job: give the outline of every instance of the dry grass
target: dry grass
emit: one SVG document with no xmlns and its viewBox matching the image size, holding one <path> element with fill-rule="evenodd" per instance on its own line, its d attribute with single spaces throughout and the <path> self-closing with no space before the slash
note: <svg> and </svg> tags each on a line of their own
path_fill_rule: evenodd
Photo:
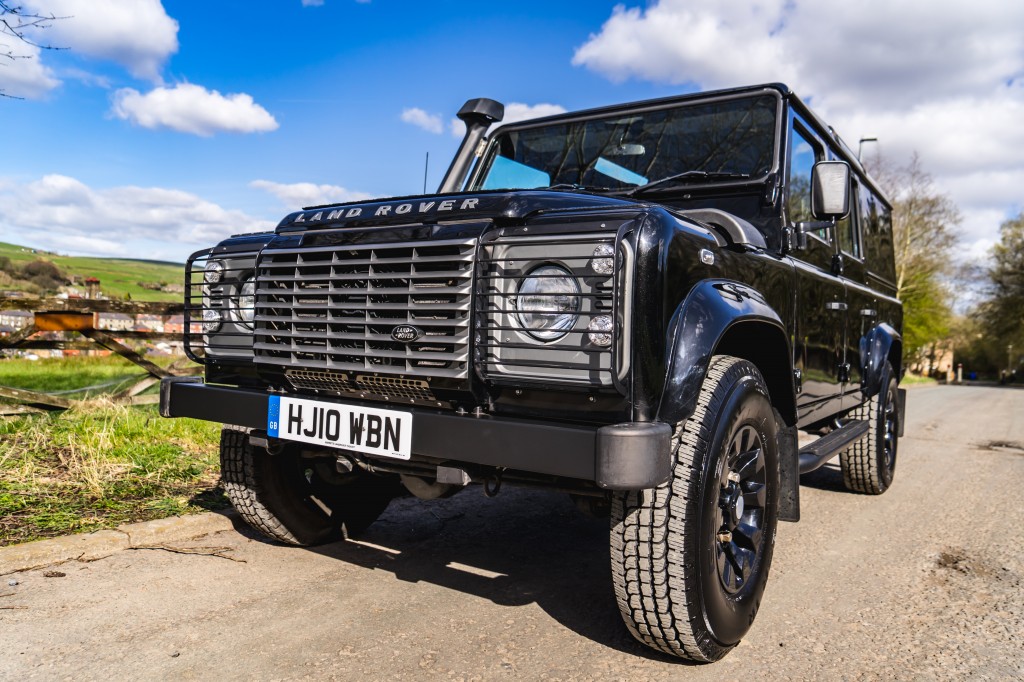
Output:
<svg viewBox="0 0 1024 682">
<path fill-rule="evenodd" d="M 217 450 L 218 424 L 184 419 L 162 419 L 154 406 L 128 407 L 101 398 L 88 401 L 62 413 L 28 416 L 0 421 L 0 546 L 42 537 L 116 526 L 122 523 L 227 506 L 217 487 L 219 475 Z"/>
</svg>

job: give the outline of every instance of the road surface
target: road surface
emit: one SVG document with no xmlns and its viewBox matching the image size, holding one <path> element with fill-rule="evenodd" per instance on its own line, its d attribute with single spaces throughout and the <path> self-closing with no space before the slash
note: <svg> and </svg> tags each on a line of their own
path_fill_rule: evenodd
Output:
<svg viewBox="0 0 1024 682">
<path fill-rule="evenodd" d="M 606 523 L 578 513 L 564 494 L 508 489 L 492 500 L 471 489 L 449 500 L 427 503 L 410 499 L 396 502 L 360 543 L 340 543 L 312 550 L 275 546 L 245 532 L 225 532 L 192 542 L 198 552 L 220 551 L 220 556 L 131 549 L 99 561 L 58 566 L 65 576 L 46 578 L 42 569 L 17 575 L 17 586 L 0 585 L 0 647 L 0 680 L 210 679 L 471 680 L 530 679 L 642 680 L 954 678 L 1022 679 L 1024 669 L 1024 390 L 956 386 L 912 389 L 894 486 L 880 498 L 843 492 L 838 468 L 830 466 L 804 479 L 801 523 L 780 525 L 772 572 L 759 616 L 747 638 L 721 663 L 698 667 L 657 655 L 634 642 L 621 624 L 611 588 Z"/>
</svg>

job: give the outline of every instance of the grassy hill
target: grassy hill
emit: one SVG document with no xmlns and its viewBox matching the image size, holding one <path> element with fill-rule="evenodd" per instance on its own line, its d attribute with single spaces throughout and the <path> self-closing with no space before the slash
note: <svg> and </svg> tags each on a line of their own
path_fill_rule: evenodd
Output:
<svg viewBox="0 0 1024 682">
<path fill-rule="evenodd" d="M 158 291 L 145 288 L 142 284 L 156 285 L 161 284 L 180 285 L 184 278 L 184 264 L 158 261 L 70 256 L 64 256 L 11 244 L 0 242 L 0 257 L 8 257 L 14 266 L 21 267 L 30 262 L 41 260 L 51 262 L 59 268 L 66 277 L 73 277 L 78 283 L 78 287 L 84 291 L 83 280 L 88 277 L 99 278 L 101 293 L 110 298 L 126 298 L 129 294 L 132 300 L 149 301 L 180 301 L 183 293 Z M 0 289 L 26 291 L 31 289 L 26 282 L 16 279 L 10 279 L 5 274 Z"/>
</svg>

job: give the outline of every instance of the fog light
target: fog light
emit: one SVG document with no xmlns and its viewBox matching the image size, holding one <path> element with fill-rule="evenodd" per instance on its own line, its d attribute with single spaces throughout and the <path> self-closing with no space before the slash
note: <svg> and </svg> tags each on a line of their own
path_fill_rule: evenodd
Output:
<svg viewBox="0 0 1024 682">
<path fill-rule="evenodd" d="M 221 262 L 217 261 L 207 261 L 204 271 L 204 280 L 208 283 L 217 283 L 222 280 L 225 268 Z"/>
<path fill-rule="evenodd" d="M 610 346 L 612 342 L 614 327 L 611 317 L 602 315 L 592 319 L 588 326 L 588 337 L 591 343 L 597 346 L 604 347 Z"/>
<path fill-rule="evenodd" d="M 614 250 L 611 244 L 601 244 L 593 251 L 593 258 L 590 264 L 593 271 L 598 274 L 603 275 L 611 275 L 614 270 Z"/>
<path fill-rule="evenodd" d="M 220 327 L 223 320 L 223 316 L 219 310 L 209 309 L 204 309 L 202 316 L 202 328 L 205 333 L 215 333 Z"/>
</svg>

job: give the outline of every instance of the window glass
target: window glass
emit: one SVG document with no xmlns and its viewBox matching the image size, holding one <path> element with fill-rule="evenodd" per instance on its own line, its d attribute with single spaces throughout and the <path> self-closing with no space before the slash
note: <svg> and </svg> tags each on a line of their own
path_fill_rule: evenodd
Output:
<svg viewBox="0 0 1024 682">
<path fill-rule="evenodd" d="M 480 188 L 530 188 L 549 185 L 574 184 L 616 191 L 631 188 L 684 172 L 694 171 L 693 182 L 699 181 L 698 173 L 708 173 L 708 180 L 733 179 L 762 177 L 772 169 L 775 158 L 776 124 L 778 100 L 775 96 L 760 95 L 707 102 L 695 102 L 649 111 L 619 112 L 583 120 L 531 127 L 499 133 L 490 147 L 483 177 L 475 181 Z"/>
<path fill-rule="evenodd" d="M 523 188 L 533 188 L 546 187 L 551 184 L 550 176 L 542 171 L 538 170 L 504 157 L 495 157 L 482 189 Z"/>
<path fill-rule="evenodd" d="M 811 175 L 814 164 L 823 157 L 820 146 L 808 135 L 801 131 L 797 126 L 791 129 L 791 146 L 787 203 L 787 212 L 790 224 L 813 220 L 811 209 Z M 824 229 L 810 233 L 827 240 L 827 234 Z"/>
<path fill-rule="evenodd" d="M 859 187 L 861 230 L 864 242 L 864 251 L 867 269 L 891 281 L 895 282 L 895 271 L 893 247 L 891 212 L 874 194 L 871 190 L 865 187 Z"/>
<path fill-rule="evenodd" d="M 842 251 L 857 258 L 861 258 L 861 247 L 858 229 L 858 221 L 857 210 L 858 196 L 864 197 L 858 194 L 858 184 L 856 180 L 852 180 L 850 208 L 850 213 L 844 218 L 836 222 L 836 230 L 840 247 Z"/>
</svg>

